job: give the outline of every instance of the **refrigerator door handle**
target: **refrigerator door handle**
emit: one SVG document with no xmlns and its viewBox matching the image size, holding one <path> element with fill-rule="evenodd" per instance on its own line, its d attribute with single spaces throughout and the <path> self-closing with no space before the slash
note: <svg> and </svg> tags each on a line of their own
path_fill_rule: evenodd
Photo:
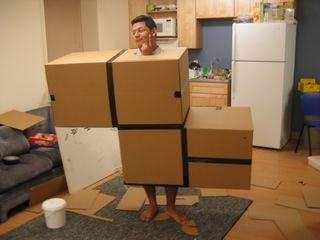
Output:
<svg viewBox="0 0 320 240">
<path fill-rule="evenodd" d="M 231 95 L 233 100 L 235 99 L 236 85 L 235 69 L 235 61 L 232 61 L 231 78 L 232 78 L 231 82 L 232 80 L 231 85 Z"/>
<path fill-rule="evenodd" d="M 236 39 L 236 23 L 233 23 L 232 30 L 232 60 L 235 60 L 235 47 L 236 41 L 235 43 Z"/>
</svg>

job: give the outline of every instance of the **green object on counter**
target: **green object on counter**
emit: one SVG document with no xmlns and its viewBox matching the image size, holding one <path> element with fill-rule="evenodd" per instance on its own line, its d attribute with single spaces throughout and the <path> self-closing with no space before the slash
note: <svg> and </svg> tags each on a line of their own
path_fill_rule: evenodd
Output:
<svg viewBox="0 0 320 240">
<path fill-rule="evenodd" d="M 201 68 L 203 74 L 205 75 L 209 73 L 209 67 L 206 66 Z"/>
<path fill-rule="evenodd" d="M 153 12 L 155 9 L 155 4 L 148 4 L 147 7 L 147 12 Z"/>
</svg>

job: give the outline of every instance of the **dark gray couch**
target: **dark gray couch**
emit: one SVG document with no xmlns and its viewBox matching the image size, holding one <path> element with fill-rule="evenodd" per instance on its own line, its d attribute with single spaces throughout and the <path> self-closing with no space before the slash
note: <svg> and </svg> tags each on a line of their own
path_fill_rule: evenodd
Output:
<svg viewBox="0 0 320 240">
<path fill-rule="evenodd" d="M 63 174 L 62 164 L 58 144 L 50 147 L 36 146 L 31 146 L 29 143 L 27 138 L 32 134 L 37 132 L 48 133 L 55 133 L 52 115 L 51 108 L 47 106 L 32 110 L 27 112 L 44 117 L 43 121 L 31 127 L 24 131 L 20 131 L 9 127 L 0 125 L 0 159 L 6 156 L 14 155 L 20 157 L 20 163 L 13 165 L 7 165 L 0 161 L 0 222 L 4 222 L 8 217 L 9 212 L 22 204 L 26 203 L 30 198 L 31 188 L 39 184 L 49 180 L 55 177 Z"/>
</svg>

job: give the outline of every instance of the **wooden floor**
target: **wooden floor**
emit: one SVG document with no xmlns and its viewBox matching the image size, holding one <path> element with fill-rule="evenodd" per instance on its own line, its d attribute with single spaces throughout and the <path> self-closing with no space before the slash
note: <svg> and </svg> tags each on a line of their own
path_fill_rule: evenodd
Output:
<svg viewBox="0 0 320 240">
<path fill-rule="evenodd" d="M 287 144 L 282 150 L 275 150 L 259 148 L 254 148 L 253 153 L 253 160 L 252 175 L 277 179 L 282 181 L 280 185 L 276 190 L 252 186 L 250 190 L 228 190 L 229 195 L 242 197 L 253 200 L 254 203 L 268 205 L 273 205 L 280 195 L 298 196 L 302 198 L 301 187 L 301 182 L 320 187 L 320 171 L 309 166 L 307 162 L 308 152 L 302 145 L 297 153 L 293 152 L 295 142 Z M 249 218 L 246 211 L 227 235 L 225 239 L 232 240 L 250 240 L 269 239 L 281 240 L 285 238 L 273 221 L 255 220 Z M 17 227 L 22 224 L 39 215 L 30 213 L 23 211 L 11 217 L 6 222 L 0 225 L 0 235 Z M 316 239 L 320 239 L 320 214 L 303 211 L 299 211 L 303 222 L 315 237 Z M 314 149 L 313 155 L 320 155 L 320 149 Z"/>
</svg>

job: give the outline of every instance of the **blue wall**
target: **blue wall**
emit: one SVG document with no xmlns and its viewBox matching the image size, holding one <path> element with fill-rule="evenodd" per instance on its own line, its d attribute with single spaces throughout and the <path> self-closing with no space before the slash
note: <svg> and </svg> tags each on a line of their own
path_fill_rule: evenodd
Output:
<svg viewBox="0 0 320 240">
<path fill-rule="evenodd" d="M 201 22 L 203 29 L 203 49 L 189 49 L 189 59 L 191 63 L 194 59 L 198 59 L 201 66 L 210 66 L 211 62 L 215 59 L 219 59 L 219 68 L 231 68 L 232 36 L 232 20 L 202 20 Z"/>
<path fill-rule="evenodd" d="M 299 101 L 299 94 L 297 91 L 297 84 L 300 78 L 305 77 L 309 77 L 316 78 L 318 83 L 320 83 L 320 0 L 298 0 L 296 17 L 298 21 L 297 29 L 296 52 L 295 72 L 294 83 L 294 89 L 293 93 L 294 97 L 292 105 L 293 110 L 292 115 L 292 131 L 294 132 L 299 131 L 302 124 L 303 118 L 301 107 Z M 225 68 L 223 67 L 231 68 L 232 34 L 232 20 L 206 20 L 201 22 L 203 27 L 203 49 L 189 49 L 189 59 L 191 63 L 194 59 L 198 59 L 201 66 L 210 66 L 211 62 L 217 57 L 220 61 L 220 67 Z"/>
</svg>

